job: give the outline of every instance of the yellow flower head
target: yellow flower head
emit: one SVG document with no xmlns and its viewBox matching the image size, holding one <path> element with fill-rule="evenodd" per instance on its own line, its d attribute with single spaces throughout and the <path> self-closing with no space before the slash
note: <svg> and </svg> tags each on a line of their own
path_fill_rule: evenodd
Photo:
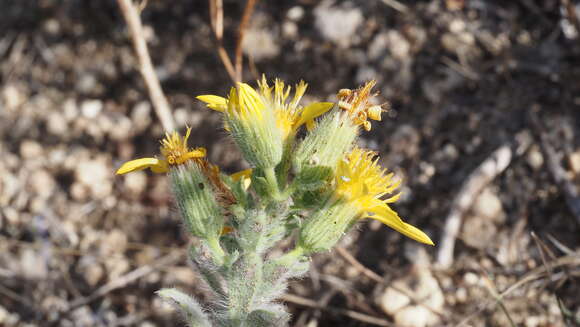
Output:
<svg viewBox="0 0 580 327">
<path fill-rule="evenodd" d="M 159 142 L 161 143 L 160 150 L 163 159 L 153 158 L 142 158 L 130 161 L 125 163 L 117 170 L 116 174 L 123 174 L 144 169 L 149 168 L 156 173 L 163 173 L 168 172 L 170 167 L 183 164 L 191 159 L 203 158 L 206 154 L 206 148 L 201 148 L 190 149 L 187 145 L 187 141 L 190 135 L 191 128 L 187 128 L 186 136 L 182 137 L 176 132 L 166 133 L 165 137 Z"/>
<path fill-rule="evenodd" d="M 384 110 L 381 105 L 372 105 L 368 100 L 377 95 L 377 93 L 371 93 L 372 89 L 376 84 L 376 80 L 372 80 L 355 90 L 346 89 L 342 89 L 338 92 L 337 96 L 339 100 L 338 105 L 339 108 L 345 110 L 355 125 L 362 125 L 366 131 L 371 131 L 371 123 L 367 120 L 370 119 L 380 121 L 381 119 L 381 114 Z"/>
<path fill-rule="evenodd" d="M 321 102 L 313 103 L 305 107 L 300 106 L 299 103 L 307 88 L 307 84 L 303 81 L 296 85 L 294 96 L 288 102 L 291 91 L 291 86 L 286 87 L 284 82 L 276 78 L 273 86 L 269 86 L 264 75 L 261 81 L 258 81 L 258 89 L 251 88 L 248 84 L 242 83 L 238 83 L 238 88 L 232 88 L 228 99 L 213 95 L 201 95 L 196 98 L 206 103 L 209 108 L 221 112 L 226 112 L 231 115 L 237 115 L 242 119 L 246 120 L 253 119 L 263 119 L 263 110 L 271 110 L 274 114 L 276 122 L 276 126 L 280 129 L 283 139 L 296 132 L 301 125 L 306 124 L 310 130 L 314 125 L 314 119 L 332 108 L 333 104 L 328 102 Z"/>
<path fill-rule="evenodd" d="M 376 153 L 372 151 L 366 151 L 359 148 L 354 148 L 338 165 L 335 176 L 335 192 L 337 197 L 355 206 L 358 210 L 360 218 L 371 218 L 379 221 L 407 236 L 417 241 L 428 244 L 433 245 L 433 243 L 427 235 L 415 227 L 402 221 L 396 212 L 390 208 L 388 204 L 397 201 L 400 196 L 400 193 L 381 199 L 386 195 L 392 195 L 400 185 L 400 181 L 394 182 L 392 179 L 393 173 L 386 174 L 386 170 L 381 167 L 378 163 L 378 158 Z"/>
<path fill-rule="evenodd" d="M 263 74 L 261 81 L 258 81 L 261 95 L 267 104 L 273 108 L 275 113 L 277 126 L 281 129 L 284 139 L 291 134 L 295 134 L 299 127 L 305 124 L 310 131 L 314 126 L 314 119 L 328 111 L 333 107 L 333 103 L 327 102 L 319 102 L 313 103 L 305 107 L 300 106 L 299 103 L 305 92 L 308 86 L 304 81 L 300 81 L 295 87 L 295 92 L 292 99 L 288 101 L 291 91 L 291 86 L 286 87 L 284 82 L 279 79 L 274 79 L 274 84 L 271 88 Z"/>
</svg>

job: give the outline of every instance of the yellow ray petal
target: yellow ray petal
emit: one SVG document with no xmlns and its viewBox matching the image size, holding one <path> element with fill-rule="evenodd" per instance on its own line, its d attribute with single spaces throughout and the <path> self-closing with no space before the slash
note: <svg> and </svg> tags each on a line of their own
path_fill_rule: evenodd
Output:
<svg viewBox="0 0 580 327">
<path fill-rule="evenodd" d="M 233 181 L 238 181 L 242 178 L 248 178 L 250 177 L 252 173 L 252 169 L 250 168 L 251 169 L 246 169 L 235 173 L 230 175 Z"/>
<path fill-rule="evenodd" d="M 121 174 L 125 174 L 130 172 L 142 170 L 147 168 L 151 168 L 151 170 L 157 173 L 166 172 L 167 170 L 167 166 L 165 162 L 156 158 L 141 158 L 139 159 L 133 160 L 125 163 L 117 170 L 116 174 L 120 175 Z"/>
<path fill-rule="evenodd" d="M 398 214 L 387 206 L 385 205 L 373 209 L 374 215 L 367 215 L 362 218 L 369 218 L 374 219 L 392 228 L 402 234 L 419 242 L 431 245 L 435 245 L 434 244 L 431 239 L 423 232 L 417 228 L 413 226 L 402 221 Z"/>
<path fill-rule="evenodd" d="M 217 111 L 224 112 L 227 107 L 227 99 L 224 98 L 219 96 L 213 95 L 201 95 L 196 97 L 197 99 L 206 103 L 209 108 Z"/>
<path fill-rule="evenodd" d="M 311 122 L 316 118 L 321 115 L 325 113 L 333 107 L 335 103 L 327 102 L 317 102 L 309 105 L 304 108 L 301 113 L 300 118 L 295 125 L 296 129 L 305 123 L 309 124 Z"/>
<path fill-rule="evenodd" d="M 241 180 L 243 189 L 246 190 L 248 189 L 251 183 L 251 177 L 253 170 L 251 169 L 246 169 L 241 171 L 240 171 L 230 175 L 233 181 L 237 182 Z"/>
</svg>

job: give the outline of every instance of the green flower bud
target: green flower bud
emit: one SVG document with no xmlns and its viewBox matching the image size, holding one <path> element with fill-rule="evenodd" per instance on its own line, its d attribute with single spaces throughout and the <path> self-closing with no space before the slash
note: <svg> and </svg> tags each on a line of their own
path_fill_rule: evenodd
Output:
<svg viewBox="0 0 580 327">
<path fill-rule="evenodd" d="M 213 185 L 208 178 L 205 173 L 203 162 L 191 161 L 186 164 L 178 166 L 175 169 L 171 169 L 169 173 L 173 190 L 179 210 L 182 216 L 188 230 L 193 235 L 205 239 L 215 240 L 219 238 L 224 226 L 223 212 L 216 199 L 216 195 Z"/>
<path fill-rule="evenodd" d="M 298 247 L 302 248 L 307 253 L 311 253 L 329 250 L 338 242 L 343 235 L 356 221 L 355 217 L 358 213 L 358 209 L 350 203 L 338 200 L 329 199 L 326 205 L 315 212 L 312 217 L 307 219 L 300 229 L 298 243 Z"/>
<path fill-rule="evenodd" d="M 224 113 L 225 128 L 230 132 L 244 157 L 253 167 L 265 169 L 274 167 L 281 161 L 283 149 L 283 139 L 282 132 L 278 126 L 274 109 L 271 105 L 265 104 L 264 97 L 246 83 L 238 83 L 237 88 L 232 88 L 227 99 L 211 95 L 198 96 L 198 99 L 207 103 L 209 108 L 219 111 Z"/>
<path fill-rule="evenodd" d="M 304 168 L 311 166 L 324 166 L 329 167 L 333 170 L 346 153 L 350 150 L 358 134 L 359 128 L 341 112 L 336 108 L 332 112 L 322 118 L 317 127 L 308 134 L 299 146 L 294 157 L 294 169 L 298 176 Z M 322 174 L 321 177 L 327 177 Z"/>
</svg>

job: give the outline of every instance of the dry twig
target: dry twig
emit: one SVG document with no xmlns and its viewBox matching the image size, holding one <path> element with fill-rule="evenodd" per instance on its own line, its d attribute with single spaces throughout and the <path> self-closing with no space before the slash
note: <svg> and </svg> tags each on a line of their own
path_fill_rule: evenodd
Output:
<svg viewBox="0 0 580 327">
<path fill-rule="evenodd" d="M 578 224 L 580 224 L 580 195 L 574 183 L 571 181 L 566 172 L 559 162 L 561 159 L 554 148 L 548 140 L 547 132 L 545 132 L 544 128 L 541 124 L 536 112 L 538 108 L 536 108 L 530 111 L 531 122 L 539 139 L 540 146 L 543 153 L 546 158 L 547 167 L 557 185 L 564 195 L 566 203 L 574 216 Z"/>
<path fill-rule="evenodd" d="M 382 285 L 386 285 L 384 278 L 383 278 L 373 271 L 366 267 L 361 263 L 345 249 L 341 247 L 335 247 L 336 251 L 349 263 L 363 274 L 372 280 Z M 409 298 L 413 304 L 419 305 L 427 309 L 433 313 L 443 318 L 444 316 L 443 312 L 434 308 L 423 301 L 407 290 L 393 285 L 388 285 L 393 289 Z"/>
<path fill-rule="evenodd" d="M 509 165 L 514 155 L 513 144 L 509 143 L 503 145 L 495 151 L 485 160 L 470 174 L 454 199 L 451 210 L 446 219 L 443 233 L 437 255 L 437 265 L 444 269 L 450 267 L 453 262 L 453 256 L 455 241 L 459 232 L 463 216 L 471 207 L 474 201 L 479 194 L 493 179 L 504 171 Z M 520 133 L 518 137 L 516 153 L 518 155 L 526 151 L 531 142 L 528 133 Z"/>
<path fill-rule="evenodd" d="M 75 309 L 88 304 L 96 300 L 117 289 L 124 287 L 133 282 L 151 273 L 177 262 L 183 258 L 183 252 L 173 252 L 155 261 L 154 264 L 142 266 L 128 273 L 117 278 L 98 288 L 98 289 L 88 296 L 77 299 L 73 301 L 69 305 L 64 312 L 69 312 Z"/>
<path fill-rule="evenodd" d="M 209 0 L 210 18 L 211 26 L 215 36 L 217 45 L 218 55 L 228 74 L 232 81 L 236 83 L 236 75 L 234 67 L 223 45 L 223 0 Z"/>
<path fill-rule="evenodd" d="M 217 42 L 217 48 L 218 54 L 229 76 L 234 83 L 242 81 L 243 63 L 242 45 L 245 33 L 256 4 L 258 0 L 247 0 L 246 5 L 244 9 L 243 14 L 238 30 L 235 52 L 235 67 L 223 45 L 223 0 L 209 0 L 211 26 Z"/>
<path fill-rule="evenodd" d="M 382 0 L 383 3 L 388 6 L 404 14 L 408 13 L 409 12 L 409 8 L 407 6 L 400 2 L 396 0 Z"/>
<path fill-rule="evenodd" d="M 460 321 L 455 327 L 468 326 L 469 321 L 482 312 L 486 310 L 497 302 L 504 299 L 517 289 L 530 282 L 548 276 L 549 272 L 547 266 L 541 266 L 525 274 L 522 278 L 502 292 L 495 298 L 485 301 L 480 307 Z M 576 266 L 580 265 L 580 252 L 577 251 L 569 255 L 563 256 L 550 262 L 550 269 L 555 269 L 564 266 Z"/>
<path fill-rule="evenodd" d="M 235 75 L 237 83 L 242 81 L 242 69 L 243 65 L 242 46 L 245 33 L 255 6 L 258 0 L 247 0 L 246 4 L 240 24 L 238 29 L 238 33 L 235 52 Z"/>
<path fill-rule="evenodd" d="M 128 26 L 133 44 L 139 63 L 139 70 L 144 80 L 156 113 L 165 131 L 173 131 L 175 128 L 175 124 L 170 106 L 163 92 L 159 81 L 156 75 L 149 53 L 144 36 L 142 23 L 140 17 L 140 12 L 136 6 L 132 3 L 132 0 L 117 0 L 122 13 Z"/>
<path fill-rule="evenodd" d="M 319 303 L 313 300 L 302 297 L 295 295 L 290 294 L 286 294 L 281 297 L 284 301 L 292 303 L 299 305 L 319 309 L 317 310 L 325 311 L 340 315 L 346 316 L 353 319 L 372 325 L 381 326 L 395 326 L 387 320 L 375 317 L 355 311 L 345 309 L 337 308 L 330 306 L 323 306 Z"/>
</svg>

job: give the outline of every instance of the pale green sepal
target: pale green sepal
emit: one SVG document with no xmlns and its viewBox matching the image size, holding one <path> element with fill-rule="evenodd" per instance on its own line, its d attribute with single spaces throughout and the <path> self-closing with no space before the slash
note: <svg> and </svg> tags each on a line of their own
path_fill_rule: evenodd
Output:
<svg viewBox="0 0 580 327">
<path fill-rule="evenodd" d="M 212 327 L 209 318 L 197 301 L 188 295 L 174 288 L 166 288 L 155 292 L 163 299 L 173 304 L 178 306 L 185 316 L 186 319 L 189 326 L 194 327 Z"/>
</svg>

